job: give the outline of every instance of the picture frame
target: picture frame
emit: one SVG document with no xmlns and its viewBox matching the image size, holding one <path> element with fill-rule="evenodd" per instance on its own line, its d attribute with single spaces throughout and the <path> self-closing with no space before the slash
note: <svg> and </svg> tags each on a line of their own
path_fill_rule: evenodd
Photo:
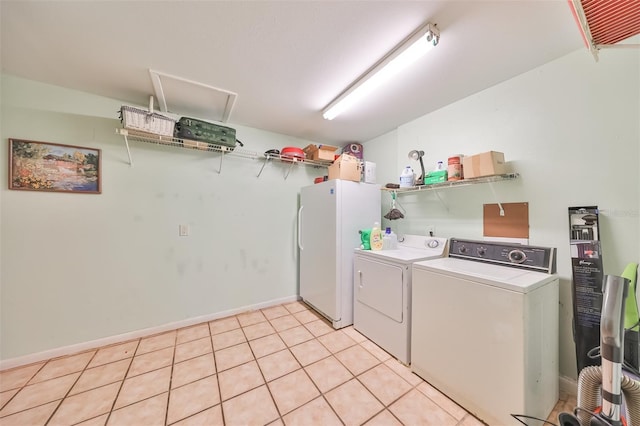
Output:
<svg viewBox="0 0 640 426">
<path fill-rule="evenodd" d="M 18 139 L 9 139 L 9 189 L 14 190 L 93 194 L 101 194 L 101 149 L 62 144 Z"/>
</svg>

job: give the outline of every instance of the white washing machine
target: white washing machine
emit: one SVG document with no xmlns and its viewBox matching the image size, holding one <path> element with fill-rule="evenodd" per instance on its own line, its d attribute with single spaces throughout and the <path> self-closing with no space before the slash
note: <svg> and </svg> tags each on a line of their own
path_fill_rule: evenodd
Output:
<svg viewBox="0 0 640 426">
<path fill-rule="evenodd" d="M 398 244 L 398 249 L 377 251 L 367 250 L 355 250 L 354 259 L 354 328 L 405 364 L 410 364 L 411 310 L 411 291 L 412 263 L 421 260 L 441 257 L 446 254 L 447 239 L 406 234 Z"/>
<path fill-rule="evenodd" d="M 555 274 L 555 249 L 455 239 L 449 241 L 449 257 L 414 263 L 413 268 L 412 347 L 412 370 L 466 409 L 490 425 L 520 425 L 510 414 L 522 414 L 546 419 L 558 399 L 559 372 L 558 355 L 559 348 L 558 339 L 559 298 L 558 278 Z"/>
</svg>

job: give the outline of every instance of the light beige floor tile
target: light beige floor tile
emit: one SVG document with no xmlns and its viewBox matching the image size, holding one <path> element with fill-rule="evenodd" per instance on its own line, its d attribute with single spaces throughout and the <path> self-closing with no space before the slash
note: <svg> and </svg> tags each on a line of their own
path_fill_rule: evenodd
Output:
<svg viewBox="0 0 640 426">
<path fill-rule="evenodd" d="M 380 364 L 375 367 L 361 374 L 358 378 L 385 406 L 389 405 L 412 388 L 412 386 L 384 364 Z"/>
<path fill-rule="evenodd" d="M 336 412 L 342 421 L 347 425 L 360 425 L 380 412 L 384 407 L 361 383 L 354 379 L 325 394 L 326 399 Z"/>
<path fill-rule="evenodd" d="M 311 364 L 319 360 L 330 356 L 331 354 L 324 346 L 314 339 L 289 348 L 290 350 L 301 365 L 304 366 Z"/>
<path fill-rule="evenodd" d="M 240 343 L 246 342 L 246 338 L 244 332 L 239 328 L 232 330 L 213 335 L 211 338 L 214 350 L 216 351 L 239 344 Z"/>
<path fill-rule="evenodd" d="M 180 362 L 196 357 L 209 353 L 213 352 L 212 346 L 212 342 L 210 337 L 207 337 L 187 342 L 176 346 L 175 349 L 175 353 L 174 362 L 176 363 Z"/>
<path fill-rule="evenodd" d="M 81 371 L 86 367 L 96 351 L 92 351 L 66 357 L 56 359 L 48 361 L 45 365 L 28 383 L 32 384 L 59 377 L 72 373 Z"/>
<path fill-rule="evenodd" d="M 420 392 L 414 389 L 402 397 L 388 408 L 403 424 L 413 424 L 442 426 L 455 426 L 458 422 L 456 419 Z"/>
<path fill-rule="evenodd" d="M 368 341 L 367 337 L 363 335 L 359 332 L 355 330 L 353 326 L 349 326 L 342 329 L 342 331 L 358 343 L 362 343 L 363 342 Z"/>
<path fill-rule="evenodd" d="M 171 377 L 171 367 L 164 367 L 164 368 L 126 379 L 123 384 L 114 407 L 116 409 L 138 402 L 142 400 L 168 391 Z"/>
<path fill-rule="evenodd" d="M 335 357 L 331 356 L 308 366 L 304 368 L 321 392 L 325 393 L 334 388 L 350 380 L 354 377 Z"/>
<path fill-rule="evenodd" d="M 87 367 L 87 368 L 91 368 L 117 361 L 133 357 L 139 342 L 140 341 L 136 340 L 120 344 L 100 348 Z"/>
<path fill-rule="evenodd" d="M 267 321 L 266 317 L 262 313 L 261 311 L 251 311 L 237 315 L 237 318 L 241 326 L 244 327 L 262 322 Z"/>
<path fill-rule="evenodd" d="M 120 383 L 114 383 L 102 387 L 90 390 L 86 392 L 71 396 L 64 399 L 47 425 L 51 426 L 62 425 L 71 425 L 107 413 L 111 410 L 113 403 L 120 388 Z"/>
<path fill-rule="evenodd" d="M 78 423 L 73 426 L 105 426 L 110 413 L 108 414 L 104 414 L 82 422 Z"/>
<path fill-rule="evenodd" d="M 255 360 L 220 373 L 218 377 L 220 387 L 221 399 L 224 401 L 242 393 L 260 386 L 265 383 L 261 372 Z"/>
<path fill-rule="evenodd" d="M 144 354 L 166 348 L 175 346 L 177 331 L 172 331 L 149 337 L 141 339 L 138 348 L 136 352 L 136 356 Z"/>
<path fill-rule="evenodd" d="M 268 424 L 268 426 L 285 426 L 285 425 L 279 417 L 278 419 Z"/>
<path fill-rule="evenodd" d="M 317 340 L 319 341 L 328 349 L 334 354 L 343 350 L 349 347 L 356 345 L 356 342 L 340 330 L 339 330 L 320 336 Z"/>
<path fill-rule="evenodd" d="M 268 321 L 267 322 L 263 322 L 244 327 L 243 328 L 244 333 L 248 340 L 252 340 L 269 335 L 275 333 L 275 331 Z"/>
<path fill-rule="evenodd" d="M 415 374 L 411 372 L 410 368 L 404 365 L 395 359 L 389 359 L 383 363 L 390 368 L 413 386 L 417 386 L 419 384 L 424 381 L 420 377 Z"/>
<path fill-rule="evenodd" d="M 300 301 L 295 301 L 297 302 L 293 302 L 282 305 L 284 306 L 282 307 L 286 308 L 291 314 L 310 309 L 307 306 L 307 305 Z"/>
<path fill-rule="evenodd" d="M 17 393 L 20 389 L 13 389 L 0 393 L 0 409 Z"/>
<path fill-rule="evenodd" d="M 3 392 L 8 390 L 20 388 L 28 383 L 29 381 L 45 363 L 40 363 L 34 364 L 3 371 L 0 372 L 0 391 Z"/>
<path fill-rule="evenodd" d="M 275 420 L 279 417 L 277 410 L 271 396 L 265 385 L 226 401 L 222 403 L 225 422 L 225 426 L 244 426 L 263 425 Z"/>
<path fill-rule="evenodd" d="M 298 370 L 272 381 L 268 385 L 271 393 L 281 414 L 281 416 L 305 404 L 320 395 L 318 390 L 303 370 Z"/>
<path fill-rule="evenodd" d="M 255 357 L 259 358 L 281 350 L 286 348 L 286 346 L 282 340 L 276 333 L 272 335 L 266 336 L 249 342 L 250 345 Z"/>
<path fill-rule="evenodd" d="M 311 425 L 334 426 L 341 426 L 342 422 L 338 418 L 324 398 L 319 397 L 289 413 L 283 417 L 286 426 L 306 426 Z"/>
<path fill-rule="evenodd" d="M 360 343 L 360 345 L 370 352 L 373 355 L 382 362 L 392 358 L 392 356 L 374 343 L 370 341 L 365 341 Z"/>
<path fill-rule="evenodd" d="M 457 426 L 485 426 L 485 424 L 470 414 L 467 414 L 463 419 L 461 422 L 459 422 Z M 555 424 L 557 422 L 557 418 L 551 422 Z"/>
<path fill-rule="evenodd" d="M 380 363 L 381 362 L 365 349 L 358 345 L 346 349 L 334 355 L 348 368 L 352 374 L 356 375 L 356 376 Z"/>
<path fill-rule="evenodd" d="M 268 382 L 300 368 L 299 364 L 293 356 L 288 350 L 283 350 L 258 359 L 259 366 L 265 378 Z"/>
<path fill-rule="evenodd" d="M 168 366 L 170 366 L 173 362 L 174 347 L 170 347 L 159 350 L 134 357 L 131 365 L 127 374 L 127 377 L 131 377 L 142 374 Z"/>
<path fill-rule="evenodd" d="M 173 426 L 216 426 L 223 425 L 222 409 L 220 404 L 213 407 L 193 415 L 173 424 Z"/>
<path fill-rule="evenodd" d="M 70 391 L 70 395 L 76 394 L 82 392 L 116 382 L 124 379 L 131 360 L 132 359 L 123 359 L 123 360 L 110 363 L 87 369 L 83 372 L 78 380 Z"/>
<path fill-rule="evenodd" d="M 223 349 L 215 352 L 215 357 L 217 370 L 220 372 L 247 362 L 254 359 L 253 355 L 249 346 L 246 342 L 238 345 Z"/>
<path fill-rule="evenodd" d="M 33 385 L 29 385 L 21 389 L 0 411 L 0 417 L 1 417 L 63 398 L 67 393 L 80 375 L 80 372 L 37 383 Z"/>
<path fill-rule="evenodd" d="M 303 325 L 285 330 L 279 333 L 280 336 L 286 345 L 290 347 L 309 340 L 313 339 L 314 337 Z"/>
<path fill-rule="evenodd" d="M 331 332 L 335 330 L 325 320 L 321 319 L 320 320 L 314 321 L 304 324 L 305 327 L 316 337 L 318 337 Z"/>
<path fill-rule="evenodd" d="M 280 317 L 270 320 L 271 325 L 279 332 L 296 327 L 301 325 L 300 322 L 291 315 Z"/>
<path fill-rule="evenodd" d="M 207 323 L 206 323 L 188 327 L 177 330 L 177 337 L 176 344 L 180 344 L 188 342 L 193 340 L 197 340 L 203 338 L 210 338 L 210 333 L 209 328 Z"/>
<path fill-rule="evenodd" d="M 47 421 L 61 401 L 58 400 L 23 411 L 4 417 L 0 418 L 0 425 L 5 426 L 34 426 L 45 425 Z"/>
<path fill-rule="evenodd" d="M 212 407 L 220 403 L 220 397 L 218 389 L 217 376 L 211 376 L 176 389 L 172 389 L 170 393 L 167 421 L 170 424 L 188 417 L 199 412 Z"/>
<path fill-rule="evenodd" d="M 366 423 L 364 424 L 367 426 L 402 426 L 402 423 L 395 418 L 388 410 L 384 410 Z"/>
<path fill-rule="evenodd" d="M 141 401 L 114 411 L 112 412 L 108 422 L 108 426 L 146 425 L 145 426 L 159 425 L 164 425 L 168 399 L 168 392 L 161 394 Z"/>
<path fill-rule="evenodd" d="M 186 361 L 174 364 L 173 368 L 171 384 L 171 388 L 176 388 L 203 378 L 212 375 L 216 373 L 213 353 L 209 353 Z"/>
<path fill-rule="evenodd" d="M 319 315 L 312 311 L 308 310 L 303 310 L 292 314 L 301 324 L 303 324 L 320 319 Z"/>
<path fill-rule="evenodd" d="M 268 320 L 276 318 L 282 316 L 288 315 L 291 313 L 282 306 L 275 306 L 268 308 L 262 309 L 262 312 L 264 315 Z"/>
<path fill-rule="evenodd" d="M 229 317 L 209 322 L 209 326 L 211 334 L 212 335 L 218 334 L 224 332 L 240 328 L 240 324 L 236 317 Z"/>
<path fill-rule="evenodd" d="M 458 405 L 438 390 L 426 382 L 422 382 L 415 388 L 422 393 L 458 420 L 461 420 L 468 412 Z"/>
</svg>

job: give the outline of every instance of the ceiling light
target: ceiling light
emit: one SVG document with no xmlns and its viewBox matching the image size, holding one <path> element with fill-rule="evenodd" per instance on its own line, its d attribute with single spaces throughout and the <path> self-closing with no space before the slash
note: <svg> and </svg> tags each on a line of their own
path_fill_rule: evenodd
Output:
<svg viewBox="0 0 640 426">
<path fill-rule="evenodd" d="M 412 34 L 383 58 L 352 84 L 323 110 L 323 115 L 325 119 L 331 120 L 355 104 L 379 86 L 390 79 L 403 69 L 413 63 L 439 42 L 440 36 L 439 30 L 433 24 L 427 23 Z"/>
</svg>

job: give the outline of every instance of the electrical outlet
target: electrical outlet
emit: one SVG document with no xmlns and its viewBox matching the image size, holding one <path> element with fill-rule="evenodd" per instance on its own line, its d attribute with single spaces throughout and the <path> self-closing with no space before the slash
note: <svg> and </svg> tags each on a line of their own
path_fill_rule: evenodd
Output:
<svg viewBox="0 0 640 426">
<path fill-rule="evenodd" d="M 189 234 L 189 226 L 185 224 L 186 225 L 181 224 L 180 226 L 179 224 L 179 236 L 188 236 Z"/>
<path fill-rule="evenodd" d="M 428 225 L 426 229 L 426 235 L 431 237 L 435 236 L 436 230 L 434 225 Z"/>
</svg>

